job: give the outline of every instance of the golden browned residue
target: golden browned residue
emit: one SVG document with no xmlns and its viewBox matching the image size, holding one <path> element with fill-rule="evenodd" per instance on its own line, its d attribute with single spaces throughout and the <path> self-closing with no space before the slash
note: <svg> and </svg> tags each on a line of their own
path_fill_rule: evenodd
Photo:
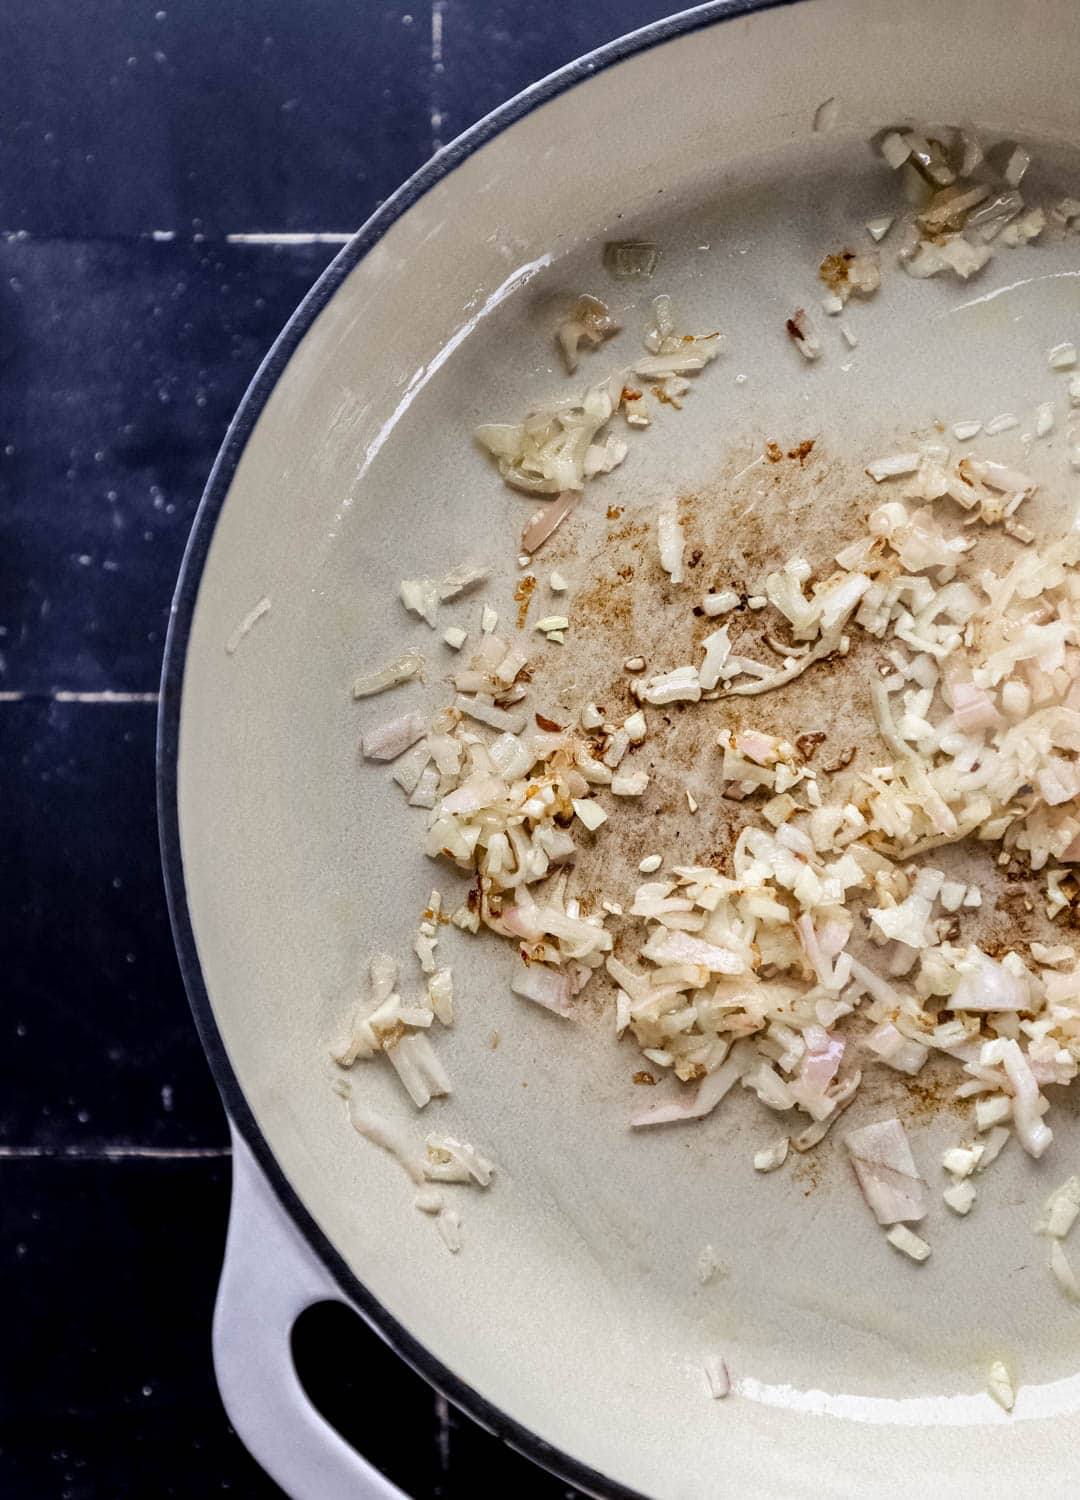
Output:
<svg viewBox="0 0 1080 1500">
<path fill-rule="evenodd" d="M 840 252 L 828 255 L 822 261 L 819 267 L 819 279 L 835 293 L 848 282 L 849 263 L 854 257 L 854 252 L 846 249 Z"/>
<path fill-rule="evenodd" d="M 817 579 L 829 576 L 838 547 L 862 535 L 877 492 L 859 466 L 837 460 L 818 439 L 802 440 L 773 441 L 769 464 L 750 462 L 768 448 L 756 432 L 735 447 L 714 479 L 697 492 L 677 494 L 688 559 L 696 558 L 696 570 L 677 588 L 659 566 L 655 506 L 673 493 L 666 484 L 638 509 L 612 477 L 604 481 L 626 506 L 581 505 L 545 550 L 545 566 L 571 562 L 583 583 L 572 599 L 575 628 L 562 651 L 541 651 L 534 662 L 540 701 L 558 722 L 571 722 L 584 701 L 593 701 L 615 723 L 638 706 L 629 684 L 701 658 L 701 641 L 718 626 L 697 604 L 706 591 L 732 590 L 741 597 L 762 592 L 765 577 L 797 552 L 809 559 Z M 707 864 L 729 872 L 733 845 L 744 825 L 761 823 L 762 794 L 735 803 L 722 797 L 720 738 L 750 727 L 791 740 L 817 770 L 825 801 L 842 802 L 858 795 L 857 767 L 875 764 L 885 755 L 876 736 L 870 693 L 881 644 L 853 630 L 850 654 L 813 665 L 804 676 L 777 693 L 645 708 L 649 738 L 626 754 L 623 769 L 648 771 L 650 785 L 641 797 L 619 799 L 601 838 L 582 841 L 570 893 L 598 895 L 628 907 L 641 878 L 636 867 L 644 856 L 662 847 L 674 864 Z M 959 848 L 934 851 L 933 860 L 950 878 L 977 882 L 984 905 L 956 913 L 959 944 L 978 943 L 993 955 L 1014 947 L 1024 958 L 1029 940 L 1062 941 L 1063 917 L 1053 929 L 1027 871 L 993 869 L 993 852 Z M 957 1139 L 970 1131 L 971 1102 L 955 1100 L 956 1063 L 932 1057 L 915 1080 L 862 1058 L 857 1036 L 865 1027 L 856 1014 L 843 1027 L 851 1042 L 848 1066 L 863 1066 L 857 1105 L 914 1123 L 943 1112 L 956 1118 Z M 790 1155 L 788 1167 L 805 1193 L 850 1178 L 842 1119 L 816 1150 Z M 787 622 L 771 607 L 757 612 L 739 608 L 723 616 L 735 652 L 772 664 L 763 634 L 788 639 Z M 583 1011 L 608 1033 L 614 990 L 606 975 L 598 974 L 583 997 Z M 645 932 L 641 922 L 610 922 L 616 955 L 633 965 Z M 623 669 L 626 659 L 641 656 L 648 663 L 640 679 Z M 634 1084 L 653 1085 L 656 1076 L 642 1069 Z M 699 805 L 695 816 L 686 806 L 687 789 Z"/>
<path fill-rule="evenodd" d="M 854 746 L 845 748 L 833 762 L 824 766 L 823 769 L 829 773 L 835 773 L 849 766 L 855 757 L 856 751 Z"/>
<path fill-rule="evenodd" d="M 809 439 L 801 442 L 787 452 L 788 459 L 796 460 L 802 465 L 813 449 L 815 445 L 815 439 Z"/>
<path fill-rule="evenodd" d="M 607 519 L 612 520 L 619 519 L 623 513 L 623 507 L 608 505 L 606 512 Z"/>
<path fill-rule="evenodd" d="M 796 749 L 805 761 L 811 760 L 818 746 L 828 738 L 824 732 L 813 731 L 798 735 L 795 740 Z"/>
<path fill-rule="evenodd" d="M 774 441 L 769 441 L 765 447 L 765 452 L 769 461 L 775 464 L 780 462 L 784 456 L 782 448 Z"/>
<path fill-rule="evenodd" d="M 519 579 L 514 591 L 514 600 L 518 603 L 517 628 L 522 630 L 525 624 L 531 599 L 537 585 L 535 576 L 527 574 Z"/>
<path fill-rule="evenodd" d="M 632 1080 L 634 1084 L 651 1086 L 656 1084 L 657 1080 L 652 1073 L 646 1070 L 642 1070 L 635 1073 Z"/>
</svg>

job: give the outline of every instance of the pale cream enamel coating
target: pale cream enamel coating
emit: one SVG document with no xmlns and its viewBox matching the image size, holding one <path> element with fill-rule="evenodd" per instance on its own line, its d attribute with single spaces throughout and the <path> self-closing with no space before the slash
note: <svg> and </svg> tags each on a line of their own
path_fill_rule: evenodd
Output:
<svg viewBox="0 0 1080 1500">
<path fill-rule="evenodd" d="M 206 982 L 235 1070 L 268 1141 L 297 1193 L 372 1293 L 452 1370 L 521 1423 L 612 1478 L 663 1500 L 730 1494 L 790 1500 L 895 1496 L 905 1485 L 996 1500 L 1071 1492 L 1080 1391 L 1077 1333 L 1030 1228 L 1049 1187 L 1073 1170 L 1080 1132 L 1068 1107 L 1054 1110 L 1055 1148 L 1037 1168 L 1010 1145 L 961 1221 L 931 1192 L 931 1260 L 917 1267 L 885 1245 L 839 1151 L 825 1152 L 816 1187 L 798 1172 L 755 1173 L 752 1156 L 779 1132 L 741 1095 L 700 1126 L 630 1135 L 635 1049 L 611 1040 L 612 1018 L 571 1025 L 512 997 L 504 947 L 448 931 L 439 956 L 454 967 L 456 1027 L 436 1039 L 456 1092 L 414 1119 L 389 1069 L 358 1064 L 353 1084 L 372 1109 L 473 1142 L 499 1165 L 494 1187 L 461 1202 L 464 1248 L 450 1257 L 397 1165 L 348 1129 L 328 1054 L 372 949 L 396 950 L 408 973 L 412 933 L 434 883 L 448 906 L 460 884 L 417 852 L 423 814 L 408 810 L 384 767 L 359 766 L 358 734 L 393 714 L 446 701 L 439 674 L 356 704 L 353 678 L 414 646 L 441 663 L 446 625 L 478 631 L 481 598 L 509 625 L 516 542 L 531 507 L 502 486 L 469 433 L 568 386 L 553 338 L 552 296 L 586 290 L 608 298 L 626 333 L 581 361 L 588 380 L 636 349 L 649 295 L 670 291 L 691 329 L 722 328 L 727 348 L 675 413 L 632 435 L 630 458 L 582 502 L 652 511 L 666 491 L 714 488 L 775 435 L 820 438 L 842 487 L 870 455 L 904 450 L 914 427 L 1034 407 L 1059 395 L 1045 351 L 1077 333 L 1080 305 L 1078 242 L 1003 253 L 973 282 L 912 282 L 890 264 L 878 298 L 845 312 L 859 342 L 852 351 L 818 310 L 817 260 L 894 207 L 894 186 L 863 142 L 876 128 L 908 118 L 971 122 L 1020 131 L 1064 183 L 1080 189 L 1080 156 L 1059 158 L 1042 143 L 1080 141 L 1080 14 L 1065 0 L 1024 9 L 988 0 L 881 5 L 817 0 L 698 32 L 620 64 L 533 113 L 475 155 L 407 213 L 337 292 L 290 363 L 249 442 L 213 540 L 196 611 L 185 678 L 180 767 L 181 826 L 189 900 Z M 493 564 L 492 585 L 441 611 L 439 633 L 400 609 L 397 582 L 471 560 Z M 661 268 L 644 290 L 598 274 L 601 242 L 640 234 L 661 243 Z M 918 1163 L 938 1190 L 940 1150 L 961 1136 L 948 1113 L 912 1133 Z M 809 366 L 783 336 L 783 320 L 805 302 L 827 351 Z M 1067 438 L 1056 430 L 1030 460 L 1033 472 L 1068 493 Z M 984 1394 L 987 1371 L 1001 1357 L 1021 1385 L 1009 1418 Z M 811 501 L 774 524 L 811 549 L 828 516 Z M 732 1374 L 733 1395 L 715 1404 L 703 1390 L 702 1361 L 719 1350 Z M 556 606 L 570 617 L 588 571 L 585 557 L 557 563 L 571 585 Z M 812 135 L 815 111 L 832 96 L 840 107 L 833 133 Z M 236 627 L 264 596 L 272 607 L 228 655 Z M 709 1243 L 721 1269 L 703 1286 L 695 1267 Z M 553 562 L 538 557 L 541 597 Z M 578 649 L 586 701 L 587 640 Z"/>
</svg>

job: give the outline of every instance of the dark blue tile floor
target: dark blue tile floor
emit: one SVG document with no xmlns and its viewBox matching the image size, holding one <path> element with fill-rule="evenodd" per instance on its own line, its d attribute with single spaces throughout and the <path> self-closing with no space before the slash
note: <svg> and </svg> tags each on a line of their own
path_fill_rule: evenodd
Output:
<svg viewBox="0 0 1080 1500">
<path fill-rule="evenodd" d="M 215 1392 L 209 1358 L 210 1313 L 226 1223 L 229 1169 L 226 1125 L 192 1025 L 173 956 L 158 869 L 153 793 L 155 695 L 171 588 L 203 483 L 232 413 L 269 343 L 334 251 L 333 243 L 273 243 L 280 234 L 339 234 L 355 227 L 435 148 L 514 92 L 588 48 L 677 8 L 661 0 L 556 0 L 545 6 L 470 0 L 78 0 L 38 0 L 0 10 L 0 677 L 0 940 L 6 959 L 0 1041 L 0 1295 L 7 1319 L 0 1371 L 0 1494 L 7 1500 L 149 1500 L 226 1493 L 257 1500 L 278 1494 L 231 1434 Z M 374 1338 L 329 1307 L 307 1314 L 293 1336 L 300 1369 L 322 1408 L 414 1497 L 473 1497 L 478 1491 L 554 1500 L 569 1492 L 442 1404 Z M 376 1390 L 381 1417 L 355 1425 Z M 418 1439 L 415 1412 L 431 1414 Z"/>
</svg>

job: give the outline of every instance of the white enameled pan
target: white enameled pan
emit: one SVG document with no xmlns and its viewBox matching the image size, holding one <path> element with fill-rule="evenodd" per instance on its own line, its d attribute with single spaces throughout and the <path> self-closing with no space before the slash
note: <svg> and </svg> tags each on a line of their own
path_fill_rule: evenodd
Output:
<svg viewBox="0 0 1080 1500">
<path fill-rule="evenodd" d="M 906 1492 L 1020 1500 L 1077 1493 L 1080 1325 L 1053 1285 L 1030 1227 L 1037 1203 L 1075 1166 L 1080 1130 L 1063 1105 L 1052 1164 L 1006 1154 L 967 1222 L 935 1209 L 933 1259 L 917 1268 L 887 1249 L 842 1164 L 759 1177 L 749 1160 L 762 1135 L 757 1101 L 742 1097 L 699 1126 L 631 1135 L 633 1048 L 614 1044 L 609 1015 L 568 1024 L 510 995 L 506 946 L 452 932 L 444 941 L 458 981 L 458 1024 L 438 1041 L 455 1090 L 416 1121 L 389 1068 L 357 1067 L 366 1102 L 417 1132 L 432 1125 L 476 1142 L 499 1164 L 494 1187 L 467 1199 L 461 1253 L 450 1256 L 396 1163 L 349 1128 L 327 1056 L 372 950 L 408 952 L 431 885 L 454 886 L 420 851 L 418 823 L 382 770 L 358 764 L 358 732 L 391 710 L 349 697 L 355 672 L 437 639 L 396 603 L 397 583 L 481 554 L 496 568 L 486 596 L 506 610 L 526 503 L 502 485 L 470 433 L 566 386 L 551 338 L 551 306 L 564 294 L 600 290 L 636 341 L 650 296 L 671 292 L 690 327 L 723 329 L 725 355 L 590 499 L 563 565 L 581 598 L 606 543 L 605 505 L 648 514 L 665 493 L 734 494 L 767 439 L 817 442 L 815 480 L 757 497 L 759 525 L 805 549 L 827 528 L 865 458 L 936 421 L 1031 407 L 1046 380 L 1046 348 L 1080 331 L 1080 271 L 1073 239 L 999 257 L 969 286 L 895 276 L 860 314 L 858 347 L 807 367 L 781 331 L 794 306 L 815 294 L 817 260 L 891 203 L 894 187 L 866 142 L 883 126 L 905 121 L 955 122 L 1024 139 L 1049 180 L 1080 183 L 1080 10 L 1068 0 L 814 0 L 775 6 L 721 1 L 634 35 L 551 78 L 473 128 L 395 195 L 334 261 L 283 332 L 245 398 L 214 470 L 185 557 L 168 643 L 160 726 L 160 799 L 165 863 L 177 941 L 198 1024 L 236 1129 L 237 1198 L 215 1344 L 223 1393 L 243 1438 L 300 1500 L 392 1492 L 306 1407 L 288 1363 L 288 1322 L 304 1303 L 327 1293 L 352 1302 L 414 1366 L 487 1426 L 577 1486 L 600 1495 L 884 1500 Z M 622 645 L 602 611 L 567 644 L 563 670 L 586 687 Z M 611 238 L 655 240 L 662 260 L 647 287 L 606 279 L 599 251 Z M 1022 1384 L 1010 1417 L 985 1394 L 992 1358 L 1007 1358 Z M 706 1397 L 701 1361 L 721 1350 L 736 1384 L 726 1401 Z M 956 1137 L 957 1120 L 945 1111 L 917 1124 L 929 1152 Z M 433 712 L 447 692 L 437 670 L 408 702 Z M 823 724 L 844 718 L 832 687 L 819 703 Z M 263 599 L 271 606 L 238 641 L 236 628 Z M 697 1262 L 708 1244 L 718 1271 L 703 1284 Z"/>
</svg>

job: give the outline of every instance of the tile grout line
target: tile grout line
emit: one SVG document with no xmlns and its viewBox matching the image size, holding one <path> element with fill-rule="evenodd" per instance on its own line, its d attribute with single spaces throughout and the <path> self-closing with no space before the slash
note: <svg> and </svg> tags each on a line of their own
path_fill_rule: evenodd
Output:
<svg viewBox="0 0 1080 1500">
<path fill-rule="evenodd" d="M 127 234 L 105 235 L 101 234 L 71 235 L 0 229 L 0 241 L 11 244 L 34 242 L 74 241 L 84 243 L 121 241 L 126 243 L 144 241 L 161 244 L 202 245 L 211 247 L 225 243 L 258 246 L 300 246 L 317 244 L 344 245 L 353 237 L 355 230 L 325 231 L 308 230 L 298 231 L 270 231 L 195 233 L 171 230 L 133 231 Z"/>
<path fill-rule="evenodd" d="M 224 237 L 226 243 L 233 244 L 266 245 L 345 244 L 353 237 L 353 232 L 283 232 L 241 232 L 227 233 Z M 158 240 L 162 232 L 155 232 L 153 237 Z"/>
<path fill-rule="evenodd" d="M 431 63 L 430 86 L 430 119 L 432 152 L 438 152 L 443 144 L 441 133 L 444 120 L 441 108 L 442 92 L 440 80 L 444 70 L 443 58 L 444 24 L 446 12 L 446 0 L 431 0 Z"/>
<path fill-rule="evenodd" d="M 435 1393 L 435 1412 L 437 1423 L 437 1447 L 440 1469 L 444 1475 L 449 1474 L 451 1450 L 451 1433 L 449 1404 L 447 1398 L 440 1393 Z"/>
<path fill-rule="evenodd" d="M 231 1151 L 229 1147 L 213 1148 L 96 1147 L 65 1146 L 56 1148 L 27 1146 L 0 1146 L 0 1161 L 9 1160 L 74 1159 L 88 1161 L 155 1160 L 222 1160 L 230 1158 Z"/>
<path fill-rule="evenodd" d="M 158 692 L 136 692 L 116 691 L 82 692 L 70 690 L 58 690 L 51 693 L 11 690 L 0 692 L 0 703 L 43 702 L 99 704 L 158 704 L 160 696 Z"/>
</svg>

